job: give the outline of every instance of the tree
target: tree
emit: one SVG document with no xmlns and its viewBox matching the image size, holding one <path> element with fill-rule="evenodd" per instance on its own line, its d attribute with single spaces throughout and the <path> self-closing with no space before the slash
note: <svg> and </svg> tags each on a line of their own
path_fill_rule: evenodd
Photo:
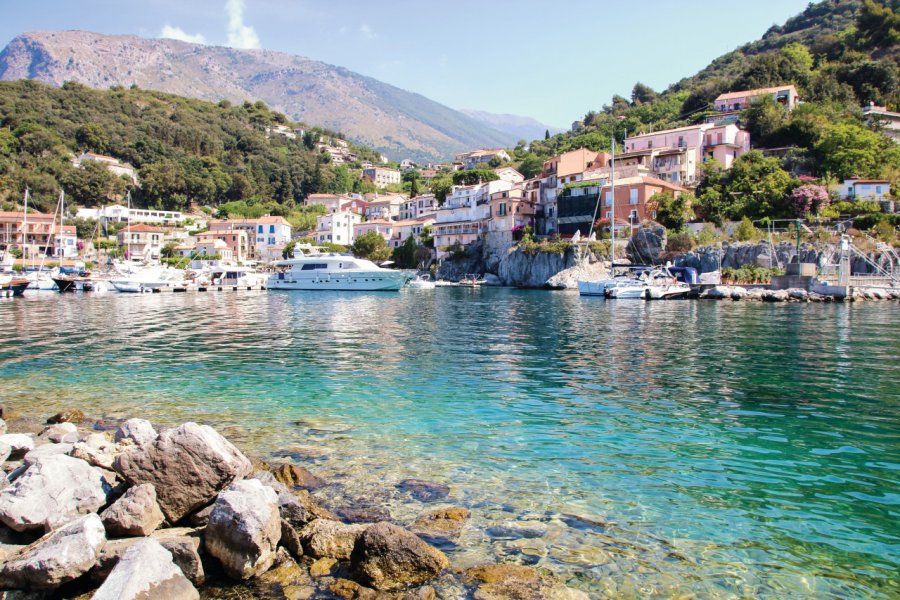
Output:
<svg viewBox="0 0 900 600">
<path fill-rule="evenodd" d="M 520 164 L 517 170 L 527 179 L 531 179 L 543 171 L 543 160 L 534 154 L 528 154 Z"/>
<path fill-rule="evenodd" d="M 725 195 L 728 205 L 728 216 L 734 219 L 745 217 L 756 218 L 779 216 L 787 213 L 787 196 L 796 184 L 791 177 L 782 167 L 779 159 L 772 157 L 765 157 L 760 150 L 752 150 L 735 160 L 730 171 L 726 173 Z"/>
<path fill-rule="evenodd" d="M 785 106 L 775 101 L 772 97 L 767 95 L 754 101 L 744 112 L 743 117 L 747 128 L 755 145 L 765 147 L 773 147 L 781 145 L 784 137 L 784 130 L 789 120 L 789 113 Z"/>
<path fill-rule="evenodd" d="M 174 241 L 170 241 L 163 246 L 160 251 L 160 256 L 164 258 L 171 258 L 175 256 L 176 250 L 178 243 Z"/>
<path fill-rule="evenodd" d="M 751 222 L 750 218 L 745 216 L 734 230 L 734 237 L 740 241 L 750 241 L 758 237 L 758 231 Z"/>
<path fill-rule="evenodd" d="M 886 48 L 900 44 L 900 13 L 886 3 L 879 3 L 872 0 L 864 0 L 857 18 L 857 28 L 860 37 L 865 44 L 872 47 L 882 47 Z"/>
<path fill-rule="evenodd" d="M 363 258 L 377 262 L 387 260 L 391 255 L 391 251 L 382 235 L 374 231 L 370 231 L 358 237 L 351 246 L 351 250 L 356 257 Z"/>
<path fill-rule="evenodd" d="M 414 236 L 411 235 L 398 247 L 393 250 L 392 257 L 397 266 L 402 269 L 411 269 L 417 266 L 416 254 L 417 244 Z"/>
<path fill-rule="evenodd" d="M 647 209 L 656 211 L 656 220 L 668 229 L 674 231 L 679 231 L 693 218 L 694 214 L 691 206 L 694 199 L 690 193 L 681 193 L 677 197 L 670 191 L 656 193 L 647 200 Z"/>
<path fill-rule="evenodd" d="M 479 168 L 474 170 L 457 171 L 452 176 L 452 181 L 454 185 L 474 185 L 491 181 L 498 180 L 500 175 L 489 169 Z"/>
<path fill-rule="evenodd" d="M 818 158 L 821 172 L 826 172 L 840 179 L 855 177 L 877 177 L 883 165 L 900 165 L 900 150 L 885 137 L 855 124 L 849 123 L 839 123 L 827 127 L 819 142 L 815 146 L 815 151 Z"/>
<path fill-rule="evenodd" d="M 545 129 L 545 134 L 544 138 L 545 140 L 549 140 L 550 139 L 550 135 L 549 130 L 548 128 L 546 131 Z"/>
<path fill-rule="evenodd" d="M 294 250 L 296 246 L 296 241 L 291 239 L 284 247 L 282 253 L 282 258 L 286 260 L 292 258 L 293 258 Z"/>
<path fill-rule="evenodd" d="M 658 94 L 650 87 L 638 81 L 634 86 L 631 95 L 632 104 L 640 104 L 653 102 L 657 98 Z"/>
<path fill-rule="evenodd" d="M 75 137 L 76 141 L 83 150 L 90 150 L 99 153 L 104 153 L 109 143 L 109 139 L 103 127 L 96 123 L 88 123 L 76 129 Z"/>
</svg>

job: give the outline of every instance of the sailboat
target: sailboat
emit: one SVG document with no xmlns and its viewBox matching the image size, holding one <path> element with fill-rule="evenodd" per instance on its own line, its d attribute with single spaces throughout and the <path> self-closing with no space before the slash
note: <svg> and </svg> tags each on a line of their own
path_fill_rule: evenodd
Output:
<svg viewBox="0 0 900 600">
<path fill-rule="evenodd" d="M 632 283 L 635 279 L 627 275 L 615 275 L 615 243 L 616 239 L 615 222 L 615 137 L 611 143 L 611 154 L 610 173 L 611 189 L 610 193 L 611 201 L 611 216 L 610 220 L 611 238 L 610 261 L 610 271 L 611 277 L 592 281 L 577 281 L 579 294 L 585 296 L 598 296 L 609 297 L 607 292 L 612 288 Z M 596 220 L 602 196 L 602 186 L 601 186 L 594 212 L 594 216 L 589 233 L 589 238 L 593 236 L 593 224 Z"/>
<path fill-rule="evenodd" d="M 44 260 L 47 252 L 42 253 L 40 265 L 36 267 L 32 264 L 32 267 L 24 266 L 23 277 L 29 281 L 29 289 L 45 291 L 51 291 L 56 289 L 56 285 L 52 278 L 52 273 L 44 270 Z M 26 187 L 23 203 L 24 204 L 23 231 L 27 226 L 27 210 L 29 195 L 29 191 Z M 54 215 L 54 225 L 55 223 L 55 213 Z"/>
</svg>

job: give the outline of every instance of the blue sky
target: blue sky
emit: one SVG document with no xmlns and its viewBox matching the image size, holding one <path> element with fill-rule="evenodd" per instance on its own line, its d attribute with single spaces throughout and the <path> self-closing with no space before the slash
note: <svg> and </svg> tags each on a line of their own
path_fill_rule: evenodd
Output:
<svg viewBox="0 0 900 600">
<path fill-rule="evenodd" d="M 211 44 L 261 48 L 301 55 L 344 67 L 418 93 L 455 108 L 470 108 L 531 116 L 549 124 L 564 127 L 607 102 L 615 92 L 627 96 L 638 79 L 658 90 L 706 66 L 712 59 L 762 35 L 773 24 L 780 24 L 803 9 L 807 0 L 759 0 L 742 4 L 718 4 L 697 0 L 628 2 L 603 0 L 561 0 L 554 2 L 531 0 L 458 0 L 454 2 L 345 0 L 145 0 L 138 2 L 103 0 L 0 0 L 0 44 L 4 45 L 20 33 L 33 30 L 79 29 L 108 34 L 135 34 L 147 37 L 183 37 Z"/>
</svg>

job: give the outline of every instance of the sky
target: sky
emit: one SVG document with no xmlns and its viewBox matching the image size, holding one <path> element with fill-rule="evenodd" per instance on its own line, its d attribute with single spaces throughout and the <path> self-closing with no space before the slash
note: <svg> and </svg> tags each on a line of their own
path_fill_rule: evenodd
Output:
<svg viewBox="0 0 900 600">
<path fill-rule="evenodd" d="M 762 35 L 772 24 L 780 24 L 806 7 L 807 0 L 755 0 L 749 3 L 715 5 L 707 0 L 646 0 L 640 3 L 617 0 L 457 0 L 453 2 L 418 0 L 144 0 L 137 2 L 118 0 L 0 0 L 0 45 L 27 31 L 80 29 L 106 34 L 132 34 L 148 37 L 166 37 L 239 48 L 260 48 L 309 57 L 367 75 L 458 109 L 466 108 L 534 117 L 545 124 L 565 128 L 590 110 L 601 108 L 615 93 L 627 96 L 638 80 L 659 90 L 705 67 L 712 59 Z"/>
</svg>

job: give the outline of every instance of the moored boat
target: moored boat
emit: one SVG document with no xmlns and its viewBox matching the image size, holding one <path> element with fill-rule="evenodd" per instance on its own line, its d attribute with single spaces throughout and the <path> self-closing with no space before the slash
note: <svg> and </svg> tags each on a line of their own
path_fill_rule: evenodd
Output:
<svg viewBox="0 0 900 600">
<path fill-rule="evenodd" d="M 382 268 L 370 261 L 345 254 L 329 253 L 306 255 L 275 263 L 277 271 L 268 278 L 266 285 L 270 290 L 394 291 L 398 291 L 411 277 L 410 272 Z"/>
<path fill-rule="evenodd" d="M 20 277 L 16 277 L 0 275 L 0 295 L 6 295 L 21 296 L 30 283 L 30 280 Z"/>
</svg>

